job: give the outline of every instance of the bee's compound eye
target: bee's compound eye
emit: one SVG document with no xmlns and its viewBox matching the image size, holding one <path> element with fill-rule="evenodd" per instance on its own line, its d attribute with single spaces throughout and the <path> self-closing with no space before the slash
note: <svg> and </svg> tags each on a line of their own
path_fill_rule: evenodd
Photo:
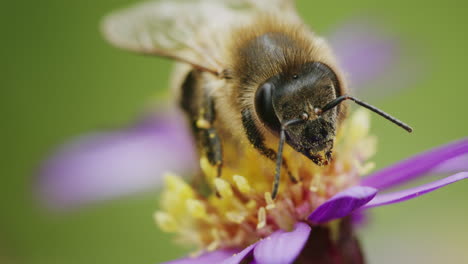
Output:
<svg viewBox="0 0 468 264">
<path fill-rule="evenodd" d="M 255 108 L 258 116 L 265 125 L 270 129 L 274 131 L 279 132 L 281 126 L 273 107 L 273 88 L 274 88 L 272 84 L 267 82 L 259 87 L 256 93 L 255 98 Z"/>
</svg>

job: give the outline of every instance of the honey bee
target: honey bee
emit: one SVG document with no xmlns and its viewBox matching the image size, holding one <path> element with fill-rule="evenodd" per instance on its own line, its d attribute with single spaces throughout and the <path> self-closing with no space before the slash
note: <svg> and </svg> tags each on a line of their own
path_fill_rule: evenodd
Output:
<svg viewBox="0 0 468 264">
<path fill-rule="evenodd" d="M 107 40 L 117 47 L 142 54 L 159 56 L 176 60 L 179 64 L 174 74 L 176 99 L 189 121 L 200 155 L 208 160 L 211 165 L 217 169 L 217 175 L 221 178 L 223 165 L 239 158 L 241 154 L 228 156 L 223 153 L 225 146 L 236 147 L 247 146 L 276 166 L 272 195 L 273 200 L 277 195 L 282 166 L 294 182 L 297 178 L 288 171 L 288 160 L 295 157 L 283 156 L 284 143 L 319 166 L 325 166 L 332 158 L 333 145 L 337 132 L 347 112 L 343 101 L 350 100 L 373 111 L 410 132 L 409 126 L 378 109 L 347 94 L 346 82 L 327 42 L 308 28 L 296 13 L 294 0 L 162 0 L 139 4 L 133 7 L 114 12 L 104 19 L 103 31 Z"/>
</svg>

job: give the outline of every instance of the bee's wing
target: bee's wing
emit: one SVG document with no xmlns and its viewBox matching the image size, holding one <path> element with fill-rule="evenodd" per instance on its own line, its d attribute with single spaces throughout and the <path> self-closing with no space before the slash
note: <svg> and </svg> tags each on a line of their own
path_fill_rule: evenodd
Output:
<svg viewBox="0 0 468 264">
<path fill-rule="evenodd" d="M 221 59 L 221 36 L 230 25 L 237 24 L 255 11 L 261 10 L 268 11 L 274 8 L 279 9 L 292 7 L 293 1 L 287 0 L 162 0 L 158 1 L 146 2 L 112 13 L 104 19 L 102 27 L 105 36 L 109 42 L 120 48 L 139 53 L 166 57 L 190 64 L 199 69 L 217 74 L 225 69 Z M 222 30 L 214 30 L 217 28 Z"/>
</svg>

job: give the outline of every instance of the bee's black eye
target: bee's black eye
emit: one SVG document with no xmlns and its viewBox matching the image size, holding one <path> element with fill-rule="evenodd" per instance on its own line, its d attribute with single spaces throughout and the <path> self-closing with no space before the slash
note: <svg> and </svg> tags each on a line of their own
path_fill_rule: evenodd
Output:
<svg viewBox="0 0 468 264">
<path fill-rule="evenodd" d="M 255 108 L 258 116 L 262 122 L 266 124 L 268 128 L 276 132 L 279 132 L 281 126 L 274 109 L 272 100 L 273 96 L 273 85 L 268 82 L 259 87 L 256 93 L 255 98 Z"/>
</svg>

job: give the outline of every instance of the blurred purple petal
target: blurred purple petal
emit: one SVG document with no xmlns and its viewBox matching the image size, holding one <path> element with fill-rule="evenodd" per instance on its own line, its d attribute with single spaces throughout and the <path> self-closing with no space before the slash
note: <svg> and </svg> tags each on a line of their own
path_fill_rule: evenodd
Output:
<svg viewBox="0 0 468 264">
<path fill-rule="evenodd" d="M 370 187 L 360 186 L 356 186 L 348 189 L 337 194 L 314 210 L 308 219 L 315 223 L 324 223 L 336 219 L 344 217 L 350 214 L 357 209 L 361 207 L 373 199 L 378 190 Z"/>
<path fill-rule="evenodd" d="M 433 191 L 452 183 L 468 178 L 468 172 L 463 172 L 445 178 L 437 181 L 413 188 L 395 192 L 383 194 L 379 194 L 371 201 L 362 208 L 369 208 L 401 202 L 418 197 L 419 196 Z"/>
<path fill-rule="evenodd" d="M 334 50 L 341 65 L 345 71 L 349 76 L 352 87 L 358 88 L 362 86 L 367 82 L 377 79 L 383 75 L 388 74 L 389 69 L 397 63 L 399 59 L 400 53 L 397 40 L 384 30 L 383 27 L 377 27 L 375 21 L 366 21 L 360 18 L 359 20 L 348 22 L 340 27 L 333 33 L 329 37 L 329 41 Z"/>
<path fill-rule="evenodd" d="M 282 231 L 283 230 L 277 231 L 268 237 L 258 242 L 258 244 L 254 250 L 254 257 L 257 264 L 288 264 L 293 263 L 296 258 L 297 258 L 307 242 L 311 230 L 310 226 L 304 223 L 297 223 L 294 230 L 290 232 Z"/>
<path fill-rule="evenodd" d="M 451 159 L 445 162 L 444 162 L 429 172 L 432 174 L 441 174 L 454 173 L 462 171 L 468 171 L 468 154 L 462 156 Z"/>
<path fill-rule="evenodd" d="M 162 263 L 160 264 L 201 264 L 216 263 L 220 263 L 227 258 L 230 258 L 235 252 L 236 251 L 228 250 L 217 250 L 219 251 L 215 251 L 207 253 L 195 258 L 188 257 L 183 259 L 176 260 Z"/>
<path fill-rule="evenodd" d="M 56 207 L 65 207 L 71 205 L 77 205 L 96 200 L 109 199 L 139 191 L 147 190 L 156 186 L 161 182 L 161 173 L 170 170 L 180 174 L 195 168 L 195 155 L 190 137 L 181 117 L 174 114 L 163 113 L 163 115 L 152 114 L 134 127 L 116 131 L 92 133 L 80 137 L 64 145 L 48 160 L 44 163 L 39 178 L 39 190 L 41 197 L 50 205 Z"/>
<path fill-rule="evenodd" d="M 411 49 L 409 45 L 405 45 L 403 39 L 399 38 L 385 27 L 378 19 L 366 18 L 360 17 L 353 20 L 346 20 L 346 23 L 340 24 L 333 33 L 329 35 L 329 41 L 344 72 L 350 88 L 350 93 L 360 96 L 361 98 L 380 97 L 393 94 L 397 91 L 411 86 L 423 78 L 428 66 L 421 63 L 423 57 L 418 54 L 418 50 Z"/>
<path fill-rule="evenodd" d="M 257 244 L 258 243 L 253 243 L 255 244 L 250 245 L 240 252 L 235 254 L 233 254 L 228 258 L 223 261 L 222 264 L 238 264 L 240 263 L 247 257 L 251 254 Z"/>
<path fill-rule="evenodd" d="M 420 154 L 381 170 L 363 179 L 362 185 L 373 187 L 381 190 L 400 185 L 425 175 L 438 166 L 449 160 L 468 154 L 468 138 L 466 138 Z"/>
</svg>

